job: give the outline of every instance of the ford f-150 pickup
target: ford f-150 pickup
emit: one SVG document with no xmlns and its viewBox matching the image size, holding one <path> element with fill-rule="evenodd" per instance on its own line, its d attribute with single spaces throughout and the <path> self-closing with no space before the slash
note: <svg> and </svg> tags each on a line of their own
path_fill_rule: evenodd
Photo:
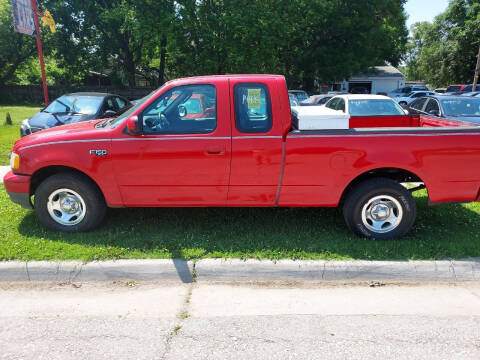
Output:
<svg viewBox="0 0 480 360">
<path fill-rule="evenodd" d="M 11 171 L 4 178 L 5 187 L 12 201 L 35 211 L 40 221 L 51 229 L 68 232 L 87 231 L 99 225 L 108 207 L 342 207 L 347 226 L 359 236 L 378 239 L 396 238 L 405 235 L 413 225 L 416 217 L 416 207 L 412 191 L 426 186 L 430 203 L 479 201 L 480 182 L 480 127 L 430 116 L 368 117 L 368 126 L 362 126 L 362 116 L 348 118 L 336 129 L 334 115 L 325 121 L 325 128 L 320 117 L 313 130 L 303 130 L 301 114 L 292 116 L 284 77 L 275 75 L 228 75 L 187 78 L 170 81 L 117 118 L 91 121 L 62 126 L 28 135 L 15 143 L 11 157 Z M 205 109 L 195 108 L 194 102 L 201 98 Z M 421 183 L 412 190 L 407 189 L 406 183 Z"/>
</svg>

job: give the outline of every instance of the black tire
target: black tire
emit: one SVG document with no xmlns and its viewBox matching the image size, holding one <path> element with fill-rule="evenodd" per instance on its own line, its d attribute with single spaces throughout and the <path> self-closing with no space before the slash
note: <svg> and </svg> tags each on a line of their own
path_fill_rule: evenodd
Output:
<svg viewBox="0 0 480 360">
<path fill-rule="evenodd" d="M 407 103 L 403 101 L 402 101 L 398 104 L 403 107 L 407 105 Z"/>
<path fill-rule="evenodd" d="M 374 178 L 363 182 L 357 185 L 348 193 L 343 209 L 344 218 L 349 229 L 357 235 L 361 237 L 380 240 L 387 240 L 401 237 L 407 234 L 414 224 L 416 217 L 416 203 L 410 192 L 400 184 L 393 180 L 386 178 Z M 388 216 L 373 218 L 379 214 L 383 216 L 385 213 L 393 216 Z M 383 223 L 384 228 L 375 226 Z M 376 224 L 371 220 L 379 220 Z M 388 221 L 392 217 L 393 221 Z M 386 207 L 388 210 L 384 211 Z"/>
<path fill-rule="evenodd" d="M 95 184 L 87 177 L 81 174 L 65 172 L 53 175 L 44 180 L 38 187 L 35 192 L 34 201 L 34 208 L 37 216 L 41 223 L 53 230 L 72 233 L 77 232 L 83 232 L 91 230 L 98 226 L 104 218 L 106 211 L 106 204 L 103 195 Z M 65 189 L 69 190 L 71 194 L 75 194 L 70 196 L 75 200 L 80 200 L 74 202 L 73 210 L 78 208 L 82 215 L 78 216 L 75 220 L 75 214 L 73 214 L 71 224 L 62 224 L 53 218 L 55 211 L 60 214 L 62 213 L 57 210 L 50 210 L 54 213 L 51 215 L 48 207 L 49 197 L 56 192 L 61 191 L 61 189 Z M 68 192 L 61 192 L 58 194 L 68 194 Z M 52 205 L 55 195 L 50 202 Z M 59 215 L 56 219 L 61 219 Z M 59 203 L 57 196 L 57 202 Z"/>
</svg>

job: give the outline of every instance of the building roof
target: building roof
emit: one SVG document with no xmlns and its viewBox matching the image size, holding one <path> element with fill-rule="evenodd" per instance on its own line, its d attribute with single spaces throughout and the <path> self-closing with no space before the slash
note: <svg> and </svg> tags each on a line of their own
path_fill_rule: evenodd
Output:
<svg viewBox="0 0 480 360">
<path fill-rule="evenodd" d="M 375 66 L 368 69 L 368 71 L 353 76 L 350 78 L 389 78 L 404 79 L 405 75 L 396 68 L 392 66 Z"/>
</svg>

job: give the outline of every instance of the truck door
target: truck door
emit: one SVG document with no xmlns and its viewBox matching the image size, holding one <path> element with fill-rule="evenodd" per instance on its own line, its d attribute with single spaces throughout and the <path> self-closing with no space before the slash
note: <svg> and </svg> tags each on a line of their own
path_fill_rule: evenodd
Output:
<svg viewBox="0 0 480 360">
<path fill-rule="evenodd" d="M 231 155 L 231 135 L 227 80 L 219 80 L 216 85 L 203 83 L 171 87 L 164 92 L 139 114 L 137 119 L 143 123 L 143 134 L 138 136 L 124 134 L 121 138 L 113 139 L 114 164 L 117 178 L 123 200 L 126 206 L 226 206 Z"/>
<path fill-rule="evenodd" d="M 278 186 L 282 165 L 282 124 L 280 118 L 281 104 L 277 89 L 277 82 L 264 80 L 256 82 L 251 79 L 232 78 L 230 82 L 232 131 L 232 156 L 230 182 L 228 197 L 228 206 L 271 206 L 275 205 Z"/>
</svg>

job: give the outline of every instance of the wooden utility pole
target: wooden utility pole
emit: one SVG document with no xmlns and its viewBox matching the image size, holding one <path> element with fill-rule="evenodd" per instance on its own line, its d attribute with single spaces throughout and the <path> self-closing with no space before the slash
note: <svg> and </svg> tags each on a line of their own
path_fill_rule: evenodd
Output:
<svg viewBox="0 0 480 360">
<path fill-rule="evenodd" d="M 479 77 L 480 67 L 480 48 L 479 46 L 479 51 L 477 57 L 477 62 L 475 72 L 474 81 L 472 91 L 476 91 L 477 86 Z"/>
</svg>

